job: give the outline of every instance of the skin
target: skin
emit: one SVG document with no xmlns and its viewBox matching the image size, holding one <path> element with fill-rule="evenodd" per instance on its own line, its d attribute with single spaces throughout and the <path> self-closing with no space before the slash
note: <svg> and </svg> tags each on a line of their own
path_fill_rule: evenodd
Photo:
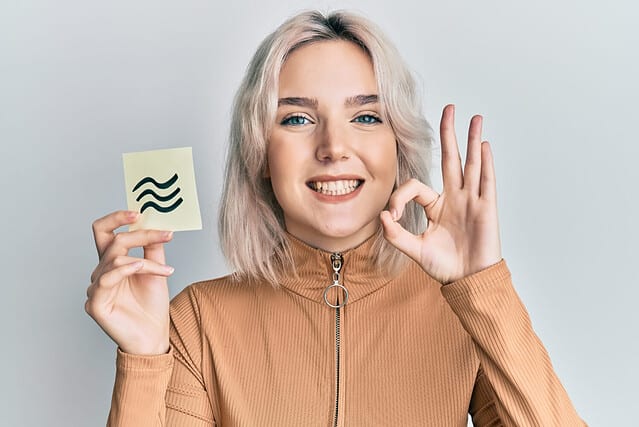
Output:
<svg viewBox="0 0 639 427">
<path fill-rule="evenodd" d="M 501 260 L 494 166 L 489 143 L 481 140 L 482 116 L 476 115 L 471 120 L 468 135 L 466 163 L 462 168 L 454 127 L 454 105 L 444 107 L 440 126 L 442 153 L 443 189 L 441 194 L 413 178 L 391 193 L 396 172 L 396 148 L 394 136 L 388 124 L 369 118 L 381 113 L 379 104 L 344 105 L 344 101 L 352 96 L 377 94 L 372 62 L 356 46 L 348 42 L 326 41 L 307 45 L 292 53 L 282 67 L 279 98 L 301 97 L 314 98 L 318 105 L 304 107 L 287 105 L 278 107 L 277 121 L 269 140 L 267 176 L 284 211 L 287 231 L 310 244 L 328 251 L 340 251 L 357 246 L 369 237 L 381 226 L 387 240 L 414 260 L 431 276 L 444 285 L 487 268 Z M 169 348 L 169 296 L 167 280 L 174 270 L 165 264 L 164 244 L 172 239 L 172 233 L 158 230 L 142 230 L 114 233 L 119 227 L 134 223 L 139 216 L 136 212 L 116 211 L 94 221 L 93 230 L 99 262 L 91 276 L 91 284 L 87 289 L 86 311 L 125 353 L 145 355 L 166 353 Z M 365 181 L 355 196 L 343 199 L 319 198 L 305 185 L 310 177 L 343 175 L 355 175 Z M 427 229 L 420 235 L 412 235 L 398 223 L 406 204 L 412 201 L 420 204 L 429 220 Z M 135 247 L 144 247 L 144 258 L 129 257 L 128 252 Z M 291 115 L 306 117 L 289 120 Z M 388 201 L 389 210 L 383 210 Z"/>
<path fill-rule="evenodd" d="M 270 135 L 267 153 L 268 176 L 277 199 L 283 211 L 287 231 L 309 245 L 333 252 L 342 251 L 356 246 L 374 233 L 379 227 L 379 214 L 386 204 L 392 191 L 397 171 L 395 136 L 390 125 L 381 119 L 381 106 L 379 102 L 368 102 L 348 103 L 349 99 L 362 95 L 377 95 L 377 84 L 370 59 L 361 48 L 352 43 L 343 41 L 330 41 L 309 44 L 294 51 L 283 64 L 279 79 L 278 107 L 275 125 Z M 308 187 L 307 182 L 317 176 L 325 182 L 344 175 L 364 179 L 356 197 L 347 200 L 318 198 L 316 192 Z M 303 98 L 314 101 L 306 105 L 288 105 L 285 101 L 291 98 Z"/>
<path fill-rule="evenodd" d="M 116 229 L 124 225 L 134 223 L 140 215 L 135 212 L 117 211 L 93 221 L 93 233 L 100 262 L 91 275 L 91 284 L 88 288 L 85 310 L 125 353 L 144 355 L 149 355 L 166 353 L 169 348 L 169 295 L 166 277 L 172 274 L 173 269 L 165 264 L 164 244 L 172 239 L 172 232 L 153 230 L 138 230 L 130 232 L 113 233 Z M 135 247 L 144 247 L 144 259 L 128 256 L 128 251 Z"/>
<path fill-rule="evenodd" d="M 444 109 L 440 126 L 442 153 L 443 191 L 439 194 L 428 186 L 414 179 L 402 184 L 392 195 L 389 202 L 389 210 L 380 213 L 386 239 L 414 260 L 431 276 L 445 285 L 489 267 L 502 259 L 497 210 L 496 182 L 492 155 L 488 141 L 481 142 L 482 116 L 476 115 L 471 120 L 468 137 L 466 161 L 463 170 L 454 129 L 454 105 L 447 105 Z M 420 235 L 413 235 L 396 222 L 401 217 L 406 203 L 412 200 L 422 205 L 429 221 L 427 229 Z"/>
</svg>

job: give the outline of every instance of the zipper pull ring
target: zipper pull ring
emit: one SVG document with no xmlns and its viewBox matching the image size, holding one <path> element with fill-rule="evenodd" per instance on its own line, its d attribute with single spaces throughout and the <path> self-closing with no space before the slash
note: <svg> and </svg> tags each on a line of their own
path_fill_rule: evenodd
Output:
<svg viewBox="0 0 639 427">
<path fill-rule="evenodd" d="M 324 299 L 326 304 L 332 308 L 340 308 L 344 306 L 347 302 L 348 298 L 348 291 L 345 286 L 339 283 L 341 278 L 340 273 L 342 267 L 343 259 L 341 253 L 335 253 L 331 255 L 331 262 L 333 270 L 333 283 L 325 288 L 324 295 Z M 327 295 L 329 290 L 334 287 L 340 288 L 344 296 L 343 301 L 336 305 L 329 302 Z"/>
</svg>

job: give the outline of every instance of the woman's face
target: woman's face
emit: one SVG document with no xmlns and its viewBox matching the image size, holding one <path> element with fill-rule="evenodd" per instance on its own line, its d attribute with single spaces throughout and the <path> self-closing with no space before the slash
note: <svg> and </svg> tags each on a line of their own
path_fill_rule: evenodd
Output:
<svg viewBox="0 0 639 427">
<path fill-rule="evenodd" d="M 382 120 L 376 80 L 371 60 L 363 50 L 352 42 L 342 41 L 322 41 L 305 45 L 293 51 L 282 66 L 279 81 L 278 105 L 276 121 L 269 139 L 267 155 L 268 172 L 275 195 L 283 211 L 287 231 L 310 245 L 330 251 L 341 251 L 356 246 L 374 233 L 379 225 L 379 215 L 385 206 L 393 189 L 397 168 L 396 140 L 390 125 Z"/>
</svg>

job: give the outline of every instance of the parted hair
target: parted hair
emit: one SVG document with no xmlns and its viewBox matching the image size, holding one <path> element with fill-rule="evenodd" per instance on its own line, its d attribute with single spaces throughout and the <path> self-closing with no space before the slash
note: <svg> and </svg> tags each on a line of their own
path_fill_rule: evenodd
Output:
<svg viewBox="0 0 639 427">
<path fill-rule="evenodd" d="M 296 273 L 286 236 L 283 211 L 276 199 L 270 181 L 266 176 L 268 142 L 271 129 L 275 122 L 278 99 L 278 86 L 280 69 L 290 53 L 297 48 L 308 43 L 330 40 L 345 40 L 355 43 L 365 51 L 371 59 L 378 85 L 382 119 L 388 121 L 396 137 L 397 149 L 397 174 L 395 187 L 413 177 L 430 186 L 429 170 L 432 158 L 433 130 L 422 114 L 421 101 L 412 75 L 396 49 L 377 26 L 364 17 L 345 11 L 335 11 L 325 15 L 318 11 L 304 11 L 287 20 L 263 40 L 250 62 L 234 100 L 223 191 L 218 225 L 221 248 L 236 277 L 246 281 L 264 280 L 278 287 L 278 272 Z M 377 266 L 392 273 L 398 273 L 406 259 L 403 254 L 384 239 L 381 224 L 376 234 L 371 254 Z M 415 203 L 409 203 L 399 223 L 411 233 L 423 232 L 425 217 L 422 207 Z"/>
</svg>

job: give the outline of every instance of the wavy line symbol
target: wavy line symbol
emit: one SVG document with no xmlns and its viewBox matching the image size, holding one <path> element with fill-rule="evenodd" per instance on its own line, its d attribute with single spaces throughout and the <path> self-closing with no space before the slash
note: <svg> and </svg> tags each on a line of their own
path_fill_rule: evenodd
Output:
<svg viewBox="0 0 639 427">
<path fill-rule="evenodd" d="M 152 184 L 155 188 L 164 190 L 169 188 L 178 181 L 178 176 L 176 172 L 171 178 L 164 182 L 158 182 L 153 178 L 148 176 L 143 178 L 136 183 L 132 191 L 134 193 L 146 184 Z M 180 187 L 178 187 L 168 195 L 161 195 L 157 193 L 151 188 L 147 188 L 139 194 L 135 199 L 139 202 L 144 196 L 150 196 L 154 198 L 154 200 L 161 202 L 169 202 L 177 196 L 181 191 Z M 172 204 L 168 206 L 162 206 L 152 200 L 146 201 L 141 208 L 140 213 L 143 213 L 147 209 L 152 208 L 159 212 L 164 213 L 172 212 L 179 206 L 182 204 L 183 200 L 181 197 Z"/>
</svg>

